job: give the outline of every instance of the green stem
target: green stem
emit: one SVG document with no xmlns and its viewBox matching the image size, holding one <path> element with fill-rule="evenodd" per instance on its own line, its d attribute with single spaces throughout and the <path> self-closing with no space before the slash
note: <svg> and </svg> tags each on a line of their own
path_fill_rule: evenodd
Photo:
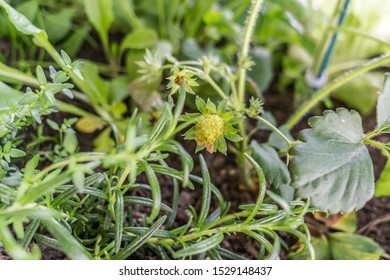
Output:
<svg viewBox="0 0 390 280">
<path fill-rule="evenodd" d="M 390 62 L 390 53 L 388 53 L 371 60 L 366 64 L 357 69 L 350 71 L 346 73 L 340 77 L 334 80 L 328 85 L 317 91 L 317 93 L 294 114 L 287 123 L 289 129 L 293 128 L 306 114 L 322 100 L 327 97 L 336 89 L 340 87 L 354 78 L 360 75 L 385 64 Z"/>
<path fill-rule="evenodd" d="M 368 138 L 364 138 L 364 143 L 368 145 L 370 145 L 380 150 L 386 149 L 387 151 L 387 147 L 382 143 L 375 141 L 372 140 Z"/>
<path fill-rule="evenodd" d="M 27 85 L 35 87 L 39 87 L 39 83 L 38 82 L 34 77 L 30 77 L 26 75 L 21 74 L 8 71 L 6 71 L 0 70 L 0 76 L 2 80 L 6 80 L 12 82 L 22 82 Z"/>
<path fill-rule="evenodd" d="M 247 68 L 242 65 L 248 57 L 250 41 L 256 24 L 256 20 L 259 13 L 263 0 L 256 0 L 251 2 L 252 4 L 249 16 L 247 20 L 246 30 L 245 31 L 242 46 L 241 52 L 239 60 L 240 61 L 239 80 L 238 88 L 239 100 L 241 102 L 241 106 L 244 106 L 245 93 L 245 89 L 246 75 Z"/>
<path fill-rule="evenodd" d="M 266 125 L 279 135 L 288 145 L 290 148 L 293 144 L 293 142 L 288 139 L 279 129 L 265 119 L 259 116 L 257 116 L 254 118 L 260 121 Z"/>
<path fill-rule="evenodd" d="M 365 38 L 377 43 L 387 48 L 388 49 L 390 49 L 390 43 L 380 38 L 374 36 L 370 34 L 357 29 L 346 27 L 331 27 L 330 29 L 333 31 L 338 32 L 342 32 L 347 33 Z"/>
</svg>

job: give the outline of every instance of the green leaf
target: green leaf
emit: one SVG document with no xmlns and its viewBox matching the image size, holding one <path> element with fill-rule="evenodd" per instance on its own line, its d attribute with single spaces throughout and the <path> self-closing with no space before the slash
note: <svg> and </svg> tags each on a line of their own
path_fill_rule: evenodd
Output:
<svg viewBox="0 0 390 280">
<path fill-rule="evenodd" d="M 198 228 L 203 226 L 205 222 L 209 212 L 210 207 L 211 195 L 211 186 L 210 175 L 208 170 L 207 165 L 202 155 L 199 156 L 199 157 L 201 169 L 203 180 L 202 201 L 201 206 L 199 217 L 196 226 Z"/>
<path fill-rule="evenodd" d="M 197 109 L 201 112 L 200 113 L 204 114 L 208 113 L 206 107 L 206 103 L 201 97 L 197 96 L 196 95 L 196 99 L 195 101 Z"/>
<path fill-rule="evenodd" d="M 39 82 L 40 85 L 45 85 L 47 82 L 47 80 L 43 70 L 41 66 L 39 64 L 36 68 L 36 72 L 37 78 Z"/>
<path fill-rule="evenodd" d="M 166 220 L 166 216 L 162 216 L 164 217 L 159 218 L 149 229 L 144 235 L 140 236 L 139 236 L 132 242 L 116 255 L 112 258 L 115 260 L 123 260 L 127 258 L 140 248 L 141 246 L 147 242 L 149 238 L 153 236 L 153 235 L 159 228 L 164 222 Z"/>
<path fill-rule="evenodd" d="M 148 163 L 146 162 L 142 162 L 143 166 L 151 188 L 152 198 L 153 201 L 151 213 L 148 220 L 150 222 L 154 220 L 158 215 L 160 211 L 161 205 L 161 193 L 160 186 L 159 182 L 155 173 Z"/>
<path fill-rule="evenodd" d="M 287 185 L 291 182 L 290 175 L 288 169 L 286 165 L 279 157 L 277 153 L 273 148 L 266 144 L 260 144 L 254 140 L 250 144 L 252 151 L 252 156 L 255 161 L 261 166 L 264 171 L 267 181 L 273 188 L 279 188 L 283 185 Z"/>
<path fill-rule="evenodd" d="M 337 232 L 338 233 L 333 233 L 329 236 L 330 248 L 333 261 L 334 260 L 378 260 L 384 253 L 383 249 L 373 240 L 371 238 L 351 233 Z"/>
<path fill-rule="evenodd" d="M 385 77 L 385 81 L 383 87 L 382 93 L 380 94 L 378 98 L 377 109 L 377 127 L 379 128 L 383 128 L 390 125 L 390 74 L 386 72 Z M 386 130 L 389 131 L 389 129 Z"/>
<path fill-rule="evenodd" d="M 328 226 L 331 228 L 346 232 L 350 232 L 352 233 L 356 231 L 357 229 L 357 217 L 356 212 L 350 212 L 352 213 L 345 214 L 340 217 L 336 222 Z"/>
<path fill-rule="evenodd" d="M 227 152 L 227 146 L 226 141 L 223 135 L 221 136 L 217 139 L 216 146 L 217 146 L 217 150 L 226 156 Z"/>
<path fill-rule="evenodd" d="M 155 45 L 158 41 L 158 37 L 157 33 L 154 29 L 148 28 L 144 28 L 142 29 L 138 29 L 128 34 L 123 40 L 121 44 L 121 51 L 123 51 L 127 49 L 140 49 L 149 48 Z"/>
<path fill-rule="evenodd" d="M 375 107 L 377 101 L 378 95 L 378 91 L 380 91 L 380 86 L 383 79 L 383 72 L 368 72 L 356 79 L 345 84 L 332 93 L 332 97 L 344 103 L 347 107 L 351 109 L 355 109 L 363 115 L 367 115 L 371 113 Z"/>
<path fill-rule="evenodd" d="M 0 6 L 2 6 L 6 11 L 8 15 L 8 17 L 11 22 L 15 27 L 17 30 L 27 35 L 38 35 L 43 36 L 47 38 L 46 32 L 32 24 L 24 15 L 18 12 L 3 0 L 0 0 Z"/>
<path fill-rule="evenodd" d="M 63 60 L 66 65 L 71 65 L 72 61 L 69 55 L 63 50 L 61 50 L 60 53 Z"/>
<path fill-rule="evenodd" d="M 288 145 L 286 142 L 277 132 L 273 131 L 272 132 L 269 137 L 268 143 L 280 151 L 285 151 L 288 149 Z M 287 125 L 284 125 L 278 128 L 289 140 L 293 142 L 294 140 L 289 131 L 289 129 Z"/>
<path fill-rule="evenodd" d="M 32 253 L 33 254 L 31 254 L 20 245 L 15 239 L 12 234 L 7 225 L 0 223 L 0 239 L 5 249 L 9 256 L 16 260 L 37 260 L 41 258 L 41 254 L 38 247 L 32 248 L 34 249 Z"/>
<path fill-rule="evenodd" d="M 24 151 L 17 149 L 11 149 L 9 155 L 13 158 L 18 158 L 26 156 L 26 153 Z"/>
<path fill-rule="evenodd" d="M 78 141 L 75 132 L 71 129 L 67 129 L 65 132 L 64 140 L 63 145 L 66 151 L 70 154 L 76 153 L 75 152 L 78 146 Z"/>
<path fill-rule="evenodd" d="M 302 142 L 292 149 L 293 158 L 290 167 L 293 177 L 292 185 L 297 188 L 302 197 L 311 197 L 314 205 L 334 213 L 341 211 L 348 212 L 361 208 L 374 194 L 374 177 L 372 161 L 367 149 L 362 142 L 364 136 L 360 117 L 357 112 L 339 108 L 337 111 L 326 111 L 323 117 L 310 118 L 311 129 L 303 130 L 298 137 Z"/>
<path fill-rule="evenodd" d="M 92 256 L 88 252 L 72 235 L 62 224 L 53 218 L 49 217 L 41 219 L 43 223 L 47 227 L 48 231 L 52 234 L 54 238 L 58 240 L 61 246 L 62 251 L 70 258 L 76 260 L 83 260 L 92 259 Z"/>
<path fill-rule="evenodd" d="M 178 251 L 174 253 L 174 258 L 182 258 L 188 256 L 197 255 L 201 253 L 207 252 L 209 250 L 213 248 L 215 248 L 223 241 L 224 237 L 223 233 L 222 232 L 218 232 L 211 237 L 201 241 L 193 244 Z"/>
<path fill-rule="evenodd" d="M 259 180 L 259 188 L 258 195 L 255 206 L 250 214 L 245 221 L 245 223 L 250 221 L 255 217 L 259 210 L 264 199 L 266 189 L 267 185 L 266 179 L 262 168 L 260 166 L 254 159 L 247 154 L 244 154 L 247 159 L 252 165 L 255 170 Z"/>
<path fill-rule="evenodd" d="M 44 92 L 45 95 L 48 101 L 53 105 L 57 104 L 56 103 L 56 100 L 53 93 L 49 90 L 47 88 Z"/>
<path fill-rule="evenodd" d="M 100 37 L 104 40 L 108 39 L 108 32 L 112 23 L 114 19 L 113 9 L 113 5 L 112 0 L 98 0 L 92 1 L 88 0 L 84 0 L 85 11 L 87 15 L 88 19 L 97 31 Z"/>
<path fill-rule="evenodd" d="M 124 217 L 124 209 L 123 196 L 121 191 L 116 189 L 115 194 L 115 253 L 118 253 L 120 249 L 122 240 L 123 229 Z"/>
<path fill-rule="evenodd" d="M 390 160 L 387 160 L 386 166 L 385 167 L 380 176 L 380 177 L 376 183 L 375 192 L 375 196 L 377 197 L 386 196 L 390 196 Z"/>
<path fill-rule="evenodd" d="M 27 92 L 29 93 L 24 94 L 22 98 L 19 100 L 18 104 L 21 105 L 29 105 L 33 103 L 38 99 L 38 95 L 32 92 Z"/>
<path fill-rule="evenodd" d="M 10 111 L 10 106 L 9 108 L 8 102 L 17 103 L 24 94 L 23 93 L 12 88 L 6 84 L 0 81 L 0 113 Z"/>
<path fill-rule="evenodd" d="M 56 131 L 59 131 L 60 130 L 59 125 L 55 122 L 49 119 L 46 120 L 48 121 L 46 121 L 50 128 Z"/>
<path fill-rule="evenodd" d="M 66 37 L 66 35 L 70 32 L 72 25 L 72 17 L 76 10 L 70 9 L 65 9 L 61 9 L 58 13 L 49 14 L 45 14 L 43 18 L 45 25 L 45 29 L 47 33 L 49 39 L 53 44 L 58 42 Z"/>
<path fill-rule="evenodd" d="M 250 53 L 251 58 L 255 65 L 251 67 L 250 71 L 248 71 L 248 77 L 254 82 L 257 87 L 256 91 L 260 93 L 267 89 L 273 77 L 273 72 L 272 53 L 266 49 L 257 47 L 253 49 Z"/>
<path fill-rule="evenodd" d="M 133 196 L 125 196 L 124 198 L 124 202 L 127 204 L 134 204 L 141 205 L 143 206 L 152 208 L 153 204 L 153 200 L 148 198 L 139 197 Z M 173 210 L 168 206 L 165 204 L 161 203 L 161 210 L 165 211 L 169 213 L 172 213 Z"/>
<path fill-rule="evenodd" d="M 331 260 L 330 244 L 329 243 L 328 238 L 324 235 L 323 235 L 318 238 L 313 238 L 311 239 L 311 243 L 315 252 L 315 259 L 318 260 Z M 305 250 L 303 253 L 297 256 L 292 257 L 292 259 L 297 260 L 309 260 L 311 259 L 310 254 L 308 250 Z"/>
<path fill-rule="evenodd" d="M 82 170 L 82 166 L 76 166 L 76 170 L 74 170 L 72 178 L 72 181 L 75 187 L 77 188 L 78 192 L 83 192 L 83 191 L 85 184 L 85 174 L 83 168 Z"/>
</svg>

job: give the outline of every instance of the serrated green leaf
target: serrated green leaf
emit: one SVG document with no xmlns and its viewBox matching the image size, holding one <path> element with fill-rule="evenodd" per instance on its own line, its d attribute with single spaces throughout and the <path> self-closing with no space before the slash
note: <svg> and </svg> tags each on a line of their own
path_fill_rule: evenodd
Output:
<svg viewBox="0 0 390 280">
<path fill-rule="evenodd" d="M 379 95 L 377 105 L 377 127 L 379 128 L 383 128 L 390 125 L 390 74 L 386 72 L 382 93 Z"/>
<path fill-rule="evenodd" d="M 297 188 L 303 197 L 311 197 L 314 205 L 334 213 L 341 211 L 348 212 L 361 208 L 374 194 L 374 175 L 372 162 L 366 146 L 361 142 L 364 137 L 360 115 L 356 112 L 343 109 L 325 112 L 323 117 L 317 117 L 310 120 L 311 129 L 307 129 L 301 132 L 299 138 L 302 142 L 292 149 L 293 159 L 290 166 L 293 177 L 292 185 Z"/>
<path fill-rule="evenodd" d="M 264 171 L 267 181 L 272 187 L 277 189 L 284 185 L 288 185 L 291 180 L 290 175 L 288 169 L 286 165 L 279 157 L 276 151 L 271 147 L 265 144 L 260 144 L 255 140 L 250 143 L 252 151 L 252 156 L 255 161 L 261 166 Z"/>
<path fill-rule="evenodd" d="M 192 255 L 197 255 L 201 253 L 206 252 L 211 249 L 216 247 L 223 241 L 224 237 L 223 233 L 222 232 L 218 232 L 211 237 L 201 241 L 193 244 L 178 251 L 174 253 L 174 257 L 177 258 L 181 258 Z"/>
<path fill-rule="evenodd" d="M 336 233 L 332 233 L 329 237 L 330 248 L 331 254 L 333 260 L 379 260 L 382 255 L 383 255 L 384 251 L 375 241 L 368 237 L 355 234 L 351 233 L 338 232 Z"/>
</svg>

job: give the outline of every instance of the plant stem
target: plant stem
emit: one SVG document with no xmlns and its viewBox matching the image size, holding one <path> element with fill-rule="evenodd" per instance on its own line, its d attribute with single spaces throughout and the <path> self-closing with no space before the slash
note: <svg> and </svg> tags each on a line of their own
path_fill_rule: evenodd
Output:
<svg viewBox="0 0 390 280">
<path fill-rule="evenodd" d="M 239 58 L 239 73 L 237 94 L 237 100 L 234 101 L 237 102 L 235 110 L 238 111 L 244 111 L 245 107 L 245 91 L 246 75 L 247 67 L 245 64 L 245 62 L 248 58 L 250 43 L 256 22 L 263 0 L 253 0 L 250 8 L 250 12 L 246 22 L 246 26 L 242 43 L 241 52 Z M 244 120 L 238 124 L 238 128 L 241 136 L 244 140 L 237 144 L 237 161 L 240 171 L 241 180 L 247 187 L 252 188 L 254 187 L 251 178 L 250 174 L 250 170 L 247 166 L 247 160 L 244 154 L 248 149 L 248 144 L 247 146 L 248 138 L 246 132 L 246 127 L 245 120 Z"/>
<path fill-rule="evenodd" d="M 253 0 L 249 16 L 247 20 L 246 29 L 244 35 L 241 52 L 239 59 L 240 63 L 239 77 L 238 92 L 240 104 L 242 106 L 244 106 L 245 93 L 245 89 L 246 75 L 247 68 L 242 65 L 248 57 L 250 41 L 256 24 L 257 17 L 261 8 L 262 0 Z"/>
<path fill-rule="evenodd" d="M 260 121 L 266 125 L 279 135 L 288 145 L 288 147 L 291 147 L 293 144 L 293 142 L 288 139 L 280 130 L 265 119 L 259 116 L 257 116 L 254 118 Z"/>
<path fill-rule="evenodd" d="M 390 53 L 388 53 L 371 60 L 367 63 L 357 69 L 352 70 L 347 72 L 340 77 L 334 80 L 328 85 L 317 91 L 315 95 L 296 112 L 290 119 L 287 123 L 289 129 L 293 128 L 306 114 L 322 100 L 328 96 L 336 89 L 358 76 L 371 70 L 390 62 Z"/>
</svg>

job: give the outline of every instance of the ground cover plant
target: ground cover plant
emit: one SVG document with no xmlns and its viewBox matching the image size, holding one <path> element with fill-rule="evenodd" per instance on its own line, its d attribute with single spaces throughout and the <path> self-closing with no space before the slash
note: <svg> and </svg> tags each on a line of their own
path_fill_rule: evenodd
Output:
<svg viewBox="0 0 390 280">
<path fill-rule="evenodd" d="M 390 110 L 390 80 L 386 70 L 390 60 L 390 45 L 381 34 L 365 32 L 367 26 L 349 0 L 334 1 L 332 9 L 320 9 L 318 1 L 168 1 L 160 0 L 0 1 L 0 258 L 25 259 L 57 258 L 84 259 L 319 259 L 380 259 L 389 257 L 388 227 L 378 233 L 375 240 L 364 234 L 390 221 L 386 213 L 378 219 L 368 219 L 358 228 L 357 216 L 373 201 L 382 201 L 386 212 L 390 194 L 389 165 L 382 162 L 389 156 Z M 365 15 L 379 20 L 381 11 L 376 10 Z"/>
</svg>

